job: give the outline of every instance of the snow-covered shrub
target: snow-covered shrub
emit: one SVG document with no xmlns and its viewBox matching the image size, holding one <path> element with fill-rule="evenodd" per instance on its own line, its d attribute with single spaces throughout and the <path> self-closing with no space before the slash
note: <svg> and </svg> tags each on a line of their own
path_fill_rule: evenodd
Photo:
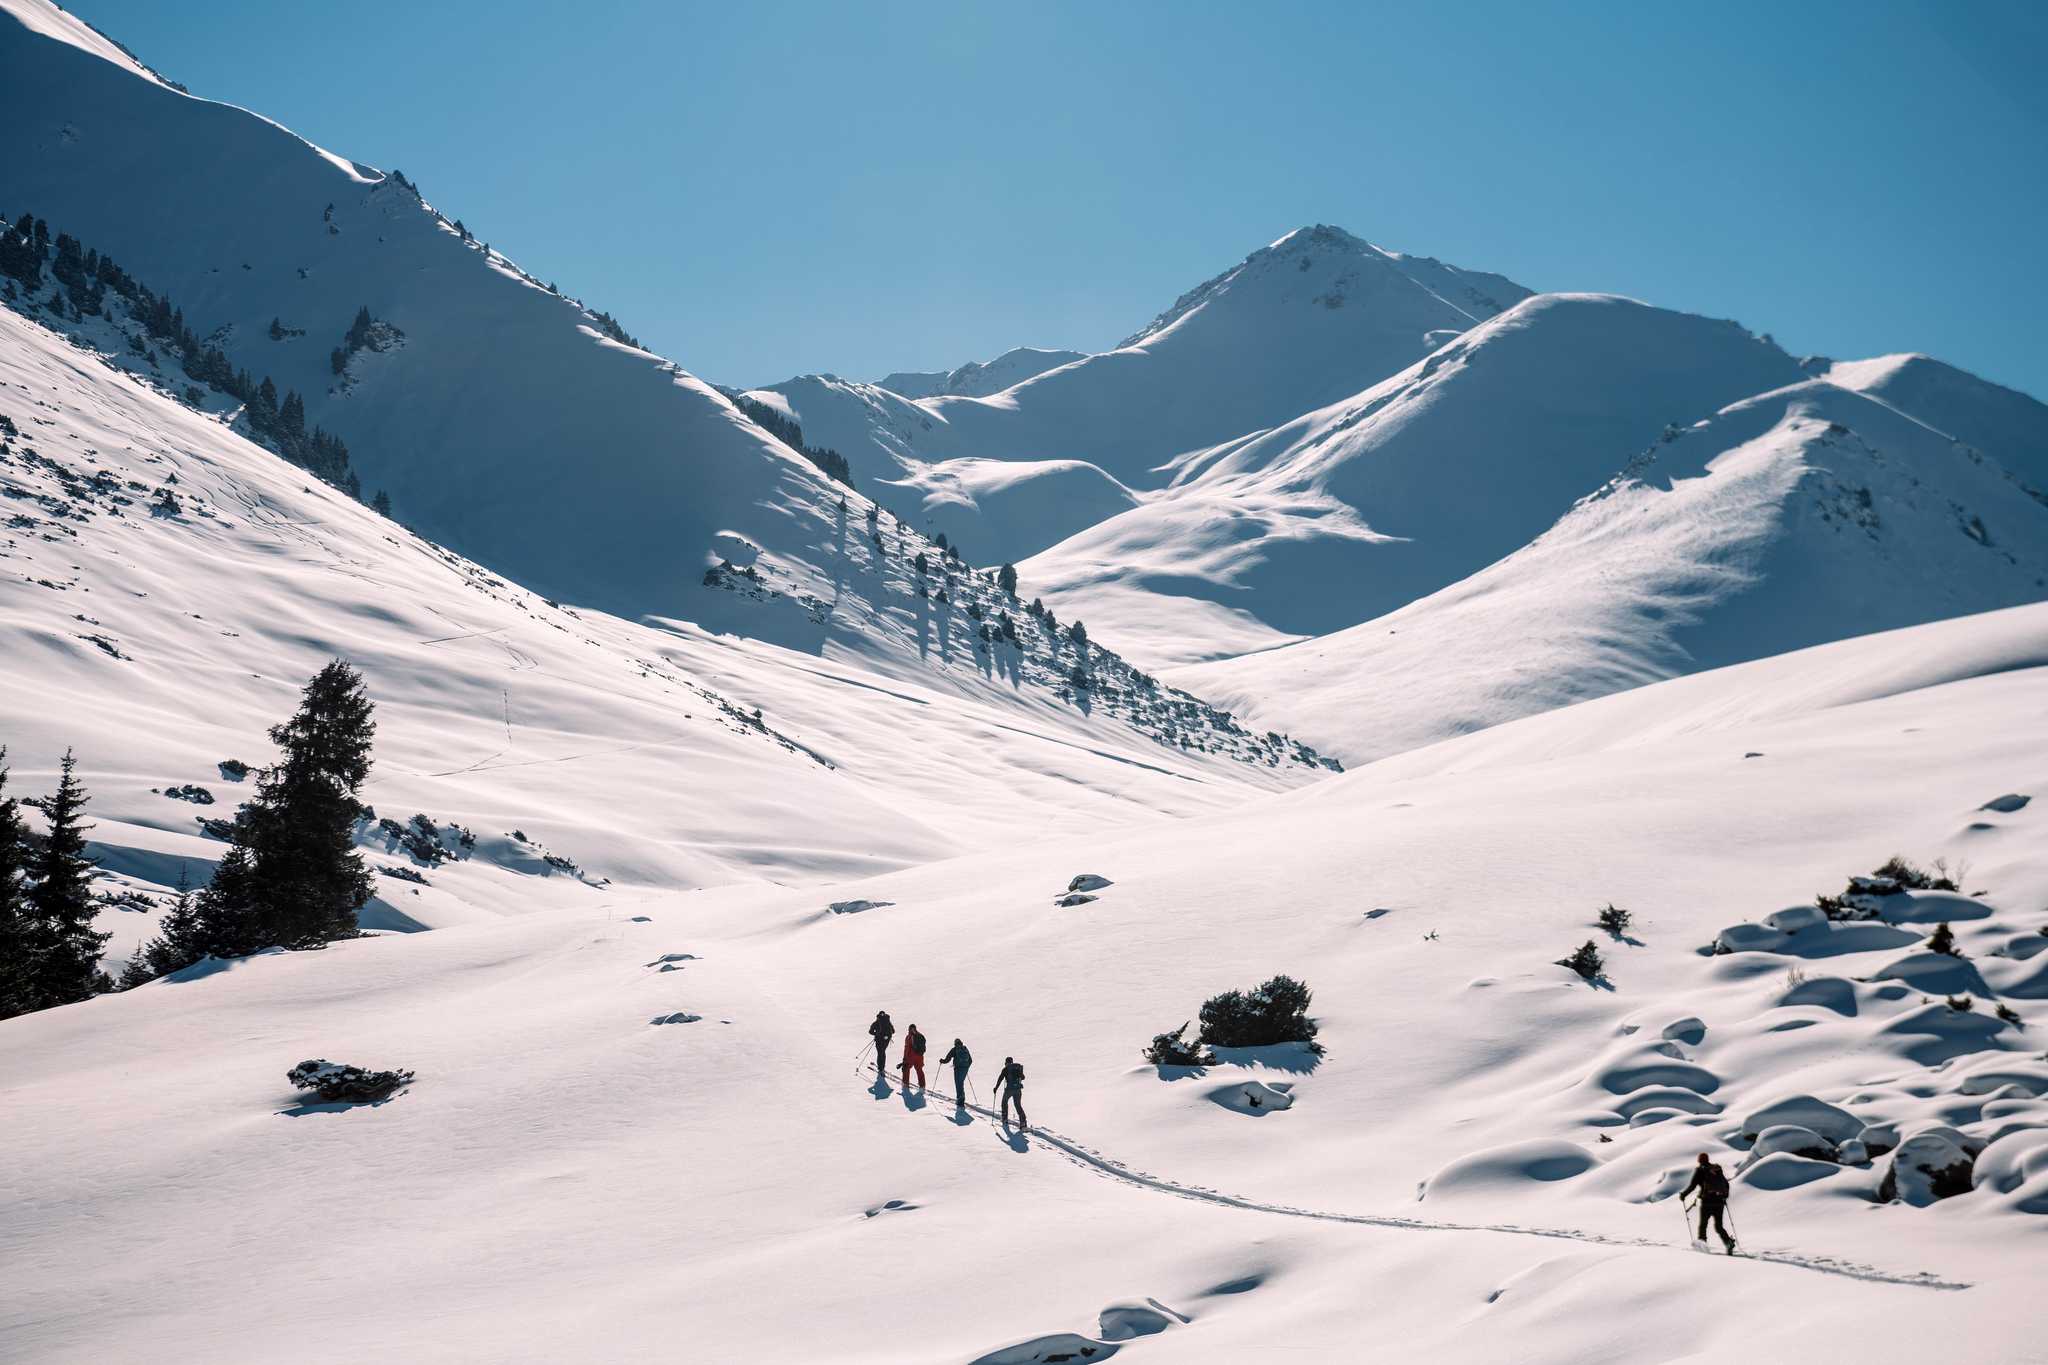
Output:
<svg viewBox="0 0 2048 1365">
<path fill-rule="evenodd" d="M 2017 1028 L 2023 1028 L 2024 1024 L 2017 1012 L 2007 1004 L 2002 1002 L 1996 1008 L 1995 1013 L 1999 1019 Z"/>
<path fill-rule="evenodd" d="M 240 782 L 248 776 L 250 769 L 247 764 L 237 759 L 230 758 L 219 762 L 216 766 L 224 780 Z"/>
<path fill-rule="evenodd" d="M 1157 1066 L 1187 1066 L 1194 1067 L 1214 1065 L 1218 1059 L 1199 1040 L 1189 1041 L 1185 1036 L 1192 1021 L 1187 1021 L 1175 1030 L 1156 1035 L 1142 1053 L 1146 1061 Z"/>
<path fill-rule="evenodd" d="M 287 1079 L 297 1088 L 314 1092 L 321 1100 L 329 1102 L 372 1102 L 384 1099 L 414 1078 L 414 1072 L 407 1070 L 373 1071 L 356 1066 L 335 1063 L 321 1059 L 311 1059 L 298 1064 L 287 1073 Z"/>
<path fill-rule="evenodd" d="M 1956 946 L 1954 934 L 1948 921 L 1940 922 L 1927 941 L 1926 948 L 1931 952 L 1958 957 L 1962 956 Z"/>
<path fill-rule="evenodd" d="M 165 789 L 163 794 L 172 799 L 182 800 L 201 805 L 209 805 L 214 803 L 214 797 L 210 790 L 196 784 L 173 786 Z"/>
<path fill-rule="evenodd" d="M 1564 959 L 1559 959 L 1557 965 L 1564 966 L 1578 974 L 1581 978 L 1590 982 L 1602 976 L 1605 967 L 1604 958 L 1594 943 L 1589 939 Z"/>
<path fill-rule="evenodd" d="M 1972 1012 L 1975 1007 L 1975 1002 L 1968 994 L 1960 996 L 1949 996 L 1945 1002 L 1950 1010 L 1960 1012 Z"/>
<path fill-rule="evenodd" d="M 1611 902 L 1597 914 L 1599 926 L 1616 938 L 1621 938 L 1627 933 L 1632 921 L 1631 911 L 1615 906 Z"/>
<path fill-rule="evenodd" d="M 1258 1047 L 1290 1042 L 1315 1042 L 1317 1022 L 1305 1014 L 1313 996 L 1306 984 L 1284 975 L 1276 975 L 1249 992 L 1233 990 L 1210 998 L 1200 1009 L 1200 1042 L 1216 1047 Z"/>
</svg>

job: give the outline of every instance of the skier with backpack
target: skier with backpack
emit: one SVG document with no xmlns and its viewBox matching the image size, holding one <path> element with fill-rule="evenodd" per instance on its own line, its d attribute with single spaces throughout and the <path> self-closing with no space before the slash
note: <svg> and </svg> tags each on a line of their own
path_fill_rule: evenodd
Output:
<svg viewBox="0 0 2048 1365">
<path fill-rule="evenodd" d="M 964 1093 L 967 1074 L 972 1062 L 971 1054 L 962 1041 L 956 1037 L 949 1050 L 940 1060 L 940 1065 L 952 1064 L 954 1071 L 956 1098 L 956 1108 L 965 1109 Z"/>
<path fill-rule="evenodd" d="M 877 1072 L 886 1076 L 888 1048 L 895 1032 L 895 1028 L 886 1010 L 880 1010 L 868 1031 L 874 1044 L 876 1056 L 875 1061 Z"/>
<path fill-rule="evenodd" d="M 1018 1125 L 1020 1129 L 1029 1127 L 1022 1102 L 1021 1093 L 1025 1077 L 1023 1067 L 1013 1058 L 1006 1057 L 996 1084 L 996 1092 L 1001 1098 L 1001 1115 L 1004 1126 L 1008 1126 L 1009 1107 L 1014 1103 L 1017 1111 Z"/>
<path fill-rule="evenodd" d="M 911 1070 L 915 1069 L 920 1090 L 926 1089 L 924 1062 L 927 1041 L 914 1023 L 907 1030 L 901 1062 L 901 1084 L 907 1091 Z"/>
<path fill-rule="evenodd" d="M 1727 1254 L 1734 1255 L 1737 1243 L 1727 1230 L 1724 1219 L 1730 1195 L 1730 1185 L 1725 1172 L 1711 1160 L 1709 1153 L 1700 1152 L 1690 1183 L 1681 1191 L 1681 1200 L 1697 1191 L 1698 1222 L 1696 1242 L 1705 1245 L 1710 1222 L 1724 1244 Z"/>
</svg>

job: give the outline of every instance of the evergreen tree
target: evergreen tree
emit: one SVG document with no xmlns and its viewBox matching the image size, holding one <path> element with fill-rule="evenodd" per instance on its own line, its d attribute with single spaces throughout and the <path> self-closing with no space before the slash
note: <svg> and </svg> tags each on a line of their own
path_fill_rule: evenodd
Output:
<svg viewBox="0 0 2048 1365">
<path fill-rule="evenodd" d="M 59 787 L 43 808 L 50 827 L 47 839 L 30 860 L 31 884 L 24 899 L 34 961 L 34 993 L 39 1008 L 83 1000 L 112 987 L 97 962 L 110 935 L 94 931 L 96 908 L 90 885 L 98 874 L 97 865 L 85 855 L 87 826 L 81 820 L 88 796 L 75 777 L 75 758 L 68 749 L 64 756 Z"/>
<path fill-rule="evenodd" d="M 26 831 L 22 824 L 15 801 L 4 793 L 7 776 L 4 747 L 0 747 L 0 1020 L 36 1008 L 32 993 L 34 977 L 34 940 L 24 904 L 23 876 L 27 858 Z"/>
<path fill-rule="evenodd" d="M 1018 574 L 1013 564 L 1005 563 L 999 569 L 997 579 L 999 589 L 1006 595 L 1015 598 L 1018 585 Z"/>
<path fill-rule="evenodd" d="M 119 981 L 120 989 L 127 990 L 197 961 L 207 954 L 200 940 L 196 905 L 190 889 L 185 866 L 181 863 L 177 892 L 172 908 L 161 922 L 158 935 L 143 944 L 127 964 Z"/>
<path fill-rule="evenodd" d="M 231 846 L 209 886 L 195 899 L 195 927 L 185 946 L 217 956 L 243 956 L 269 946 L 309 948 L 357 932 L 356 912 L 371 896 L 371 878 L 352 839 L 360 808 L 356 796 L 370 769 L 374 709 L 357 670 L 338 658 L 323 668 L 306 687 L 298 713 L 269 733 L 282 752 L 281 762 L 260 774 L 254 798 L 236 813 Z"/>
<path fill-rule="evenodd" d="M 392 503 L 387 491 L 379 489 L 375 495 L 372 505 L 375 511 L 382 516 L 389 518 L 392 513 Z"/>
</svg>

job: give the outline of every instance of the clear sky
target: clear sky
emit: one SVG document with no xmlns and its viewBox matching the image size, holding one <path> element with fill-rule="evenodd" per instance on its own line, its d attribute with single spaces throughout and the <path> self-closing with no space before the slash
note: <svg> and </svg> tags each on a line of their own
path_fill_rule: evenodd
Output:
<svg viewBox="0 0 2048 1365">
<path fill-rule="evenodd" d="M 408 173 L 433 203 L 539 275 L 613 313 L 648 344 L 712 380 L 755 384 L 818 369 L 869 379 L 898 368 L 941 369 L 1021 344 L 1102 350 L 1141 326 L 1179 294 L 1297 225 L 1331 222 L 1386 246 L 1504 273 L 1537 290 L 1606 290 L 1740 321 L 1796 351 L 1851 356 L 1919 349 L 2048 398 L 2048 6 L 1979 0 L 1962 3 L 1199 3 L 678 3 L 674 0 L 286 3 L 266 0 L 72 0 L 71 7 L 200 95 L 248 105 L 349 158 Z"/>
</svg>

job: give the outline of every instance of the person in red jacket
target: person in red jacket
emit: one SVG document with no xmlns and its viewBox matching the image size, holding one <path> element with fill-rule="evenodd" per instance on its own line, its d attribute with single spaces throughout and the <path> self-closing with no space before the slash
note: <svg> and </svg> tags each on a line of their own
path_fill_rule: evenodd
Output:
<svg viewBox="0 0 2048 1365">
<path fill-rule="evenodd" d="M 911 1024 L 906 1034 L 900 1067 L 901 1083 L 907 1089 L 911 1070 L 916 1069 L 918 1088 L 923 1089 L 926 1084 L 924 1066 L 926 1041 L 916 1025 Z"/>
</svg>

